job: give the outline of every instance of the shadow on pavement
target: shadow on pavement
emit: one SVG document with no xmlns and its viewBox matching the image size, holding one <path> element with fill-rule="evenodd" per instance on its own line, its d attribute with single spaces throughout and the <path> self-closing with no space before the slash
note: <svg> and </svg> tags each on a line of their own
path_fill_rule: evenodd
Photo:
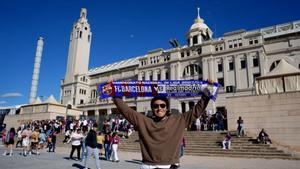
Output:
<svg viewBox="0 0 300 169">
<path fill-rule="evenodd" d="M 125 162 L 137 164 L 142 164 L 142 161 L 141 160 L 133 159 L 131 160 L 125 160 Z"/>
<path fill-rule="evenodd" d="M 83 169 L 85 167 L 82 165 L 77 163 L 73 163 L 72 167 L 75 167 L 79 169 Z"/>
</svg>

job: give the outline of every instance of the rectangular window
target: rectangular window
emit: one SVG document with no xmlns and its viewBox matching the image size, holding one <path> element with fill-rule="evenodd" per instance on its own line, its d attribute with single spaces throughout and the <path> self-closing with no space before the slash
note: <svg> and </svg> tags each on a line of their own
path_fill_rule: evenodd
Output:
<svg viewBox="0 0 300 169">
<path fill-rule="evenodd" d="M 166 71 L 165 76 L 166 80 L 169 80 L 169 73 L 167 72 Z"/>
<path fill-rule="evenodd" d="M 188 55 L 186 56 L 190 56 L 190 52 L 188 50 L 186 54 Z"/>
<path fill-rule="evenodd" d="M 258 58 L 256 57 L 257 58 L 253 58 L 253 67 L 258 67 L 259 65 Z"/>
<path fill-rule="evenodd" d="M 149 77 L 150 82 L 151 81 L 153 80 L 153 76 L 151 74 Z"/>
<path fill-rule="evenodd" d="M 219 84 L 223 87 L 224 85 L 224 78 L 218 78 L 217 80 Z"/>
<path fill-rule="evenodd" d="M 238 43 L 236 39 L 233 41 L 234 47 L 237 47 L 238 46 L 237 42 Z"/>
<path fill-rule="evenodd" d="M 239 37 L 238 42 L 239 46 L 242 46 L 242 39 L 240 38 Z"/>
<path fill-rule="evenodd" d="M 223 70 L 223 65 L 224 64 L 220 63 L 218 65 L 218 72 L 222 72 Z"/>
<path fill-rule="evenodd" d="M 199 55 L 202 54 L 202 48 L 201 47 L 197 49 L 197 52 Z"/>
<path fill-rule="evenodd" d="M 215 49 L 215 51 L 218 51 L 218 46 L 216 46 Z"/>
<path fill-rule="evenodd" d="M 234 70 L 234 64 L 231 60 L 231 62 L 229 62 L 229 69 L 230 71 Z"/>
<path fill-rule="evenodd" d="M 233 44 L 231 40 L 229 42 L 228 40 L 229 48 L 231 48 L 233 47 Z"/>
<path fill-rule="evenodd" d="M 157 80 L 161 80 L 161 74 L 157 74 Z"/>
<path fill-rule="evenodd" d="M 219 50 L 223 50 L 223 47 L 222 46 L 218 47 L 221 49 Z"/>
<path fill-rule="evenodd" d="M 181 58 L 185 57 L 184 56 L 184 52 L 181 52 Z"/>
<path fill-rule="evenodd" d="M 256 38 L 254 41 L 255 44 L 258 44 L 258 40 Z"/>
<path fill-rule="evenodd" d="M 241 60 L 241 69 L 247 68 L 246 67 L 246 60 L 242 59 L 244 60 Z"/>
<path fill-rule="evenodd" d="M 249 45 L 252 45 L 253 44 L 253 40 L 251 40 L 253 39 L 249 40 Z"/>
<path fill-rule="evenodd" d="M 198 37 L 197 36 L 193 36 L 193 44 L 198 44 Z"/>
</svg>

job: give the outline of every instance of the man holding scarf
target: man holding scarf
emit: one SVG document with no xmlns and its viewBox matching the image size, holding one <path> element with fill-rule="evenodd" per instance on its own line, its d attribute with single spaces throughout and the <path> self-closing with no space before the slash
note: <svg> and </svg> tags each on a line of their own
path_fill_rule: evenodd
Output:
<svg viewBox="0 0 300 169">
<path fill-rule="evenodd" d="M 209 92 L 207 88 L 204 88 L 203 93 L 201 98 L 195 106 L 190 110 L 184 113 L 180 114 L 172 114 L 169 109 L 170 108 L 169 101 L 166 97 L 154 97 L 151 101 L 150 105 L 154 115 L 150 118 L 142 114 L 137 112 L 128 106 L 122 99 L 123 98 L 115 97 L 113 99 L 114 103 L 118 109 L 119 113 L 120 113 L 136 128 L 139 133 L 139 137 L 142 156 L 142 164 L 140 169 L 174 169 L 178 168 L 179 160 L 179 146 L 184 134 L 185 129 L 197 118 L 201 116 L 205 111 L 210 99 L 209 96 Z M 211 84 L 211 81 L 208 82 Z"/>
</svg>

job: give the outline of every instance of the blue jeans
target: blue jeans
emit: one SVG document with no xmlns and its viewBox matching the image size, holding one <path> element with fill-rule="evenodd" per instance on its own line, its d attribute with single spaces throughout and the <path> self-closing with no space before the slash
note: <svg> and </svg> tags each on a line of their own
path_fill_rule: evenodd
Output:
<svg viewBox="0 0 300 169">
<path fill-rule="evenodd" d="M 97 169 L 100 169 L 100 165 L 99 154 L 99 150 L 96 148 L 92 148 L 88 146 L 86 146 L 86 150 L 87 150 L 85 159 L 84 160 L 84 164 L 85 168 L 88 168 L 87 163 L 88 165 L 88 161 L 91 156 L 91 154 L 93 154 L 95 158 L 95 161 Z"/>
<path fill-rule="evenodd" d="M 105 152 L 105 156 L 106 160 L 109 160 L 111 155 L 111 151 L 110 146 L 109 144 L 104 144 Z"/>
<path fill-rule="evenodd" d="M 82 144 L 82 154 L 81 155 L 83 161 L 86 157 L 86 147 L 84 141 Z"/>
</svg>

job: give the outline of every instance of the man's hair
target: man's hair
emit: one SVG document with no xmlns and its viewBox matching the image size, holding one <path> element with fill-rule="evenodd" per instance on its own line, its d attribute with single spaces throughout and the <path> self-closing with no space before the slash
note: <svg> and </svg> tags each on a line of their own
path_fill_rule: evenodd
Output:
<svg viewBox="0 0 300 169">
<path fill-rule="evenodd" d="M 95 124 L 94 122 L 93 127 L 97 128 L 98 126 L 96 122 Z"/>
<path fill-rule="evenodd" d="M 152 97 L 151 104 L 151 109 L 153 109 L 154 103 L 155 101 L 160 100 L 164 101 L 166 104 L 166 108 L 169 109 L 169 102 L 167 98 L 166 97 L 158 96 L 153 98 Z"/>
</svg>

